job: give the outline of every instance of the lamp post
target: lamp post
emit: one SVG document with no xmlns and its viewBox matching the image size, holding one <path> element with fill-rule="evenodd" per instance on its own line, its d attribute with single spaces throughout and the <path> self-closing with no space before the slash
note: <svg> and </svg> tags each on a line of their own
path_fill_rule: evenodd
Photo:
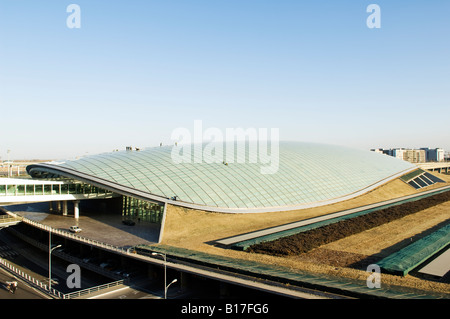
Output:
<svg viewBox="0 0 450 319">
<path fill-rule="evenodd" d="M 165 287 L 165 299 L 167 299 L 167 293 L 169 286 L 178 281 L 176 280 L 178 279 L 175 279 Z"/>
<path fill-rule="evenodd" d="M 51 247 L 51 231 L 49 231 L 49 292 L 51 289 L 51 280 L 52 282 L 51 275 L 51 253 L 56 249 L 61 247 L 63 245 L 58 245 L 52 248 Z"/>
<path fill-rule="evenodd" d="M 170 285 L 178 281 L 176 280 L 178 279 L 174 279 L 168 286 L 167 283 L 167 262 L 166 255 L 161 253 L 152 252 L 153 257 L 154 256 L 159 255 L 163 257 L 164 261 L 164 299 L 167 299 L 167 291 Z"/>
</svg>

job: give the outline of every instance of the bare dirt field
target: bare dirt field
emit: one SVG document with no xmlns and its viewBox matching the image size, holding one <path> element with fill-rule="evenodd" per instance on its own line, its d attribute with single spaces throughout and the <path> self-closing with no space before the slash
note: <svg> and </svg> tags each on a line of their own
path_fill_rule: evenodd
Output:
<svg viewBox="0 0 450 319">
<path fill-rule="evenodd" d="M 450 192 L 445 192 L 416 201 L 407 203 L 400 205 L 391 207 L 360 216 L 345 220 L 329 225 L 276 240 L 251 246 L 248 250 L 250 252 L 264 253 L 276 256 L 289 256 L 296 255 L 307 252 L 313 249 L 364 231 L 394 221 L 411 214 L 417 213 L 437 205 L 450 202 Z M 444 214 L 444 218 L 449 217 Z M 393 239 L 389 236 L 390 240 Z"/>
<path fill-rule="evenodd" d="M 388 256 L 418 239 L 426 236 L 449 222 L 449 214 L 443 214 L 444 211 L 450 212 L 450 201 L 423 210 L 384 224 L 321 246 L 312 250 L 306 254 L 297 255 L 297 257 L 314 262 L 321 262 L 332 266 L 347 267 L 358 269 L 365 269 L 368 265 Z"/>
</svg>

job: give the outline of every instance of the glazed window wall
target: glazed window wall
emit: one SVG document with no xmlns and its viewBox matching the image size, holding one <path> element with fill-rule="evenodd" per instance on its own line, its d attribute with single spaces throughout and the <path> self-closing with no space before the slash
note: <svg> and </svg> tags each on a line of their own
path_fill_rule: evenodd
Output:
<svg viewBox="0 0 450 319">
<path fill-rule="evenodd" d="M 122 215 L 124 220 L 129 219 L 135 221 L 143 221 L 161 224 L 164 208 L 164 206 L 159 204 L 147 201 L 141 200 L 131 197 L 123 196 L 123 206 Z"/>
<path fill-rule="evenodd" d="M 78 183 L 74 183 L 72 184 L 45 184 L 7 185 L 0 185 L 0 196 L 9 196 L 32 195 L 52 195 L 75 194 L 111 194 L 111 192 L 88 184 Z"/>
</svg>

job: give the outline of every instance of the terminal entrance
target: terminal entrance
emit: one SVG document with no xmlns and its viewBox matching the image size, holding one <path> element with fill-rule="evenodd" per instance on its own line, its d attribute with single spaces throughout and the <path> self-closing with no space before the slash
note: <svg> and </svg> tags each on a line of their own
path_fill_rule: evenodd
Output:
<svg viewBox="0 0 450 319">
<path fill-rule="evenodd" d="M 124 220 L 143 221 L 152 223 L 161 224 L 162 219 L 164 210 L 164 205 L 154 202 L 146 201 L 131 197 L 127 196 L 123 196 L 123 201 L 122 216 Z"/>
</svg>

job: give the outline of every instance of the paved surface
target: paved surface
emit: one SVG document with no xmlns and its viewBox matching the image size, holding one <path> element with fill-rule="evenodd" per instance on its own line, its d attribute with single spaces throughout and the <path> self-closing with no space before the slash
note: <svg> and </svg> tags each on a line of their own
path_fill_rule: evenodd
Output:
<svg viewBox="0 0 450 319">
<path fill-rule="evenodd" d="M 447 249 L 447 250 L 435 259 L 420 270 L 418 271 L 421 273 L 427 274 L 439 277 L 443 277 L 446 273 L 450 271 L 450 248 Z"/>
<path fill-rule="evenodd" d="M 9 273 L 2 268 L 0 268 L 0 299 L 48 299 L 49 297 L 35 289 L 29 286 L 24 282 L 13 275 Z M 6 281 L 18 281 L 18 288 L 14 294 L 10 293 L 6 288 Z"/>
<path fill-rule="evenodd" d="M 122 216 L 119 214 L 97 213 L 80 211 L 80 217 L 77 221 L 72 215 L 64 216 L 59 213 L 48 213 L 48 203 L 44 205 L 40 204 L 27 205 L 5 206 L 5 209 L 24 217 L 52 227 L 56 229 L 68 231 L 70 226 L 76 225 L 82 228 L 82 232 L 78 233 L 80 236 L 99 241 L 119 247 L 125 247 L 143 244 L 153 244 L 157 242 L 161 225 L 137 220 L 135 226 L 129 226 L 122 224 Z"/>
<path fill-rule="evenodd" d="M 157 292 L 146 290 L 136 287 L 124 285 L 119 285 L 121 286 L 114 287 L 110 289 L 103 290 L 96 293 L 91 294 L 87 296 L 87 299 L 161 299 L 163 296 L 163 292 Z"/>
</svg>

